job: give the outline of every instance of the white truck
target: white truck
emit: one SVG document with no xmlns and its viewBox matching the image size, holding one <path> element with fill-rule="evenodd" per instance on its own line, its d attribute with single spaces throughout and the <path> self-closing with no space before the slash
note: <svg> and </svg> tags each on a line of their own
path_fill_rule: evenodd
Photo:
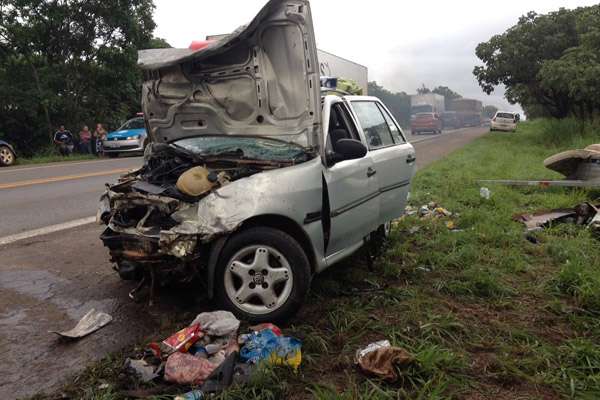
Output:
<svg viewBox="0 0 600 400">
<path fill-rule="evenodd" d="M 346 59 L 319 49 L 317 49 L 317 54 L 320 70 L 320 75 L 347 79 L 355 82 L 363 89 L 363 95 L 368 95 L 368 71 L 367 67 Z"/>
<path fill-rule="evenodd" d="M 432 93 L 422 94 L 411 95 L 411 118 L 418 113 L 435 113 L 440 114 L 445 111 L 445 98 L 441 95 L 436 94 Z"/>
</svg>

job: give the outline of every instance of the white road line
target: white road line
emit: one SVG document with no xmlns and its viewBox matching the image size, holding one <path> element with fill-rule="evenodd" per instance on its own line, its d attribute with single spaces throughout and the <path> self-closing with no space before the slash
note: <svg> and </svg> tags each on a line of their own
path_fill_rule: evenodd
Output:
<svg viewBox="0 0 600 400">
<path fill-rule="evenodd" d="M 0 237 L 0 246 L 6 245 L 12 243 L 22 240 L 27 239 L 60 231 L 73 228 L 84 225 L 90 224 L 96 222 L 96 217 L 92 216 L 71 221 L 59 224 L 36 229 L 24 232 L 3 237 Z"/>
</svg>

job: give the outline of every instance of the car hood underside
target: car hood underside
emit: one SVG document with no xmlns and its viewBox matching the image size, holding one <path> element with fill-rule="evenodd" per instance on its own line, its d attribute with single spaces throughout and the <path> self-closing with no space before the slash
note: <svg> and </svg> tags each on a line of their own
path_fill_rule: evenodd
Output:
<svg viewBox="0 0 600 400">
<path fill-rule="evenodd" d="M 319 70 L 311 15 L 308 0 L 271 0 L 247 26 L 242 27 L 204 49 L 195 51 L 187 49 L 157 49 L 140 51 L 138 64 L 145 72 L 142 97 L 142 107 L 153 143 L 170 143 L 183 138 L 204 135 L 240 135 L 268 137 L 294 143 L 317 150 L 320 140 L 320 99 Z"/>
</svg>

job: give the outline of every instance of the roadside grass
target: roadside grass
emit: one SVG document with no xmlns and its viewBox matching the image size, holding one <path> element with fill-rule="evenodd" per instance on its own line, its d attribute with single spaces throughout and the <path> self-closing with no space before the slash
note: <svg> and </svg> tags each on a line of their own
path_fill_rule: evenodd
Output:
<svg viewBox="0 0 600 400">
<path fill-rule="evenodd" d="M 514 214 L 575 205 L 600 198 L 600 191 L 558 188 L 543 189 L 488 186 L 492 193 L 490 200 L 480 197 L 478 179 L 505 179 L 562 178 L 541 165 L 544 158 L 562 150 L 600 143 L 600 129 L 578 126 L 576 121 L 534 121 L 522 123 L 516 133 L 490 133 L 418 173 L 412 189 L 411 204 L 416 207 L 433 201 L 454 213 L 441 219 L 407 216 L 396 222 L 388 248 L 371 273 L 359 255 L 315 278 L 306 306 L 283 330 L 303 340 L 303 362 L 298 374 L 284 368 L 260 370 L 251 384 L 233 388 L 221 394 L 218 399 L 407 399 L 556 399 L 561 398 L 600 399 L 600 243 L 586 227 L 562 224 L 534 234 L 536 243 L 527 240 L 522 225 L 512 220 Z M 415 356 L 409 367 L 399 370 L 400 381 L 391 383 L 361 374 L 352 363 L 357 349 L 384 338 Z M 65 392 L 72 397 L 92 399 L 123 399 L 125 390 L 140 385 L 123 378 L 122 360 L 110 358 L 89 369 Z M 101 382 L 111 382 L 110 393 L 96 388 Z M 452 220 L 457 229 L 449 230 L 445 223 Z"/>
</svg>

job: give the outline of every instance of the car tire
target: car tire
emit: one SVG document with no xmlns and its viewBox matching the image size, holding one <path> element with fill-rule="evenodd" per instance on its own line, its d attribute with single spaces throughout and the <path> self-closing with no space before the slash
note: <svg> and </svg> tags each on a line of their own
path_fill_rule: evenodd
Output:
<svg viewBox="0 0 600 400">
<path fill-rule="evenodd" d="M 245 230 L 235 234 L 227 241 L 220 255 L 215 275 L 215 298 L 219 306 L 231 311 L 240 319 L 255 323 L 287 320 L 294 315 L 303 303 L 310 287 L 311 268 L 308 258 L 300 244 L 291 236 L 279 230 L 266 227 L 257 227 Z"/>
<path fill-rule="evenodd" d="M 13 151 L 7 146 L 0 146 L 0 165 L 3 166 L 10 166 L 14 164 L 16 160 L 16 157 Z"/>
</svg>

